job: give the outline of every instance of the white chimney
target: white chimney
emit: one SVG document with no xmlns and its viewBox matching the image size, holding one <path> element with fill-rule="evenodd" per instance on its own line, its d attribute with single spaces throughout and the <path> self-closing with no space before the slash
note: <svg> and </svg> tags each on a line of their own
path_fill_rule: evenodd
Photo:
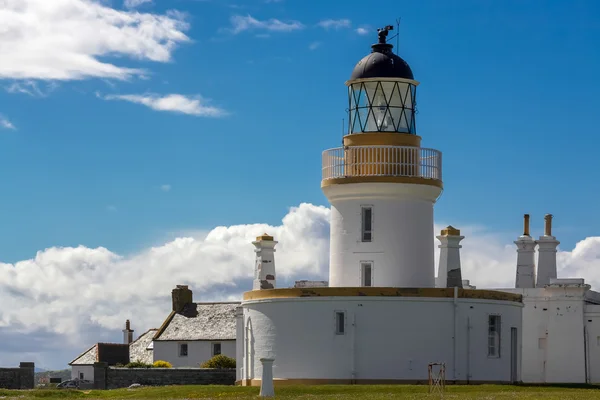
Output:
<svg viewBox="0 0 600 400">
<path fill-rule="evenodd" d="M 275 262 L 274 258 L 275 246 L 278 242 L 274 241 L 273 237 L 269 235 L 265 234 L 256 238 L 256 241 L 252 242 L 255 246 L 256 259 L 255 272 L 253 286 L 253 290 L 269 289 L 273 289 L 276 285 Z"/>
<path fill-rule="evenodd" d="M 123 343 L 125 344 L 129 344 L 133 342 L 133 334 L 134 330 L 131 330 L 130 325 L 130 321 L 126 319 L 125 329 L 121 332 L 123 332 Z"/>
<path fill-rule="evenodd" d="M 536 241 L 530 236 L 530 227 L 529 214 L 524 214 L 524 233 L 514 242 L 517 246 L 517 266 L 516 273 L 515 288 L 534 288 L 536 280 L 535 275 L 535 249 L 537 245 Z"/>
<path fill-rule="evenodd" d="M 465 237 L 460 235 L 460 231 L 449 225 L 447 228 L 442 230 L 440 236 L 436 237 L 442 244 L 438 246 L 440 249 L 440 254 L 438 272 L 437 286 L 442 288 L 449 287 L 454 287 L 463 288 L 462 281 L 460 254 L 460 248 L 463 248 L 459 243 Z"/>
<path fill-rule="evenodd" d="M 539 237 L 538 243 L 538 261 L 537 280 L 536 287 L 543 287 L 551 282 L 549 280 L 557 278 L 557 268 L 556 259 L 557 247 L 560 243 L 552 234 L 552 214 L 545 214 L 545 224 L 544 235 Z"/>
</svg>

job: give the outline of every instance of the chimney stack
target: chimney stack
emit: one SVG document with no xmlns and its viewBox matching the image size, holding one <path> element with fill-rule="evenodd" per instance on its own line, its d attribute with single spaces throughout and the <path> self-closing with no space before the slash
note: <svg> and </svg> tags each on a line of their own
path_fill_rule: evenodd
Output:
<svg viewBox="0 0 600 400">
<path fill-rule="evenodd" d="M 436 237 L 442 244 L 438 246 L 440 249 L 440 254 L 438 272 L 437 287 L 446 288 L 454 287 L 463 288 L 463 283 L 461 270 L 460 251 L 462 247 L 459 243 L 465 237 L 460 235 L 460 231 L 449 225 L 447 228 L 442 230 L 440 236 Z"/>
<path fill-rule="evenodd" d="M 133 334 L 134 330 L 131 330 L 130 321 L 131 320 L 126 320 L 125 327 L 126 328 L 122 331 L 123 333 L 123 343 L 125 344 L 129 344 L 133 342 Z"/>
<path fill-rule="evenodd" d="M 538 246 L 538 266 L 536 287 L 540 288 L 550 283 L 550 279 L 557 279 L 557 270 L 556 259 L 557 247 L 560 243 L 552 234 L 552 220 L 553 216 L 550 214 L 546 214 L 545 217 L 544 235 L 539 237 L 537 242 Z"/>
<path fill-rule="evenodd" d="M 190 304 L 193 303 L 193 295 L 192 291 L 188 287 L 188 285 L 177 285 L 175 289 L 172 290 L 172 310 L 175 312 L 182 312 L 186 304 Z"/>
<path fill-rule="evenodd" d="M 271 236 L 265 233 L 261 236 L 257 237 L 253 243 L 255 247 L 256 258 L 254 279 L 253 286 L 253 290 L 272 289 L 276 286 L 275 262 L 274 258 L 275 246 L 278 242 Z"/>
<path fill-rule="evenodd" d="M 524 233 L 514 242 L 517 246 L 517 264 L 515 284 L 515 288 L 534 288 L 536 280 L 535 273 L 535 250 L 537 243 L 530 235 L 530 218 L 529 214 L 524 214 Z"/>
</svg>

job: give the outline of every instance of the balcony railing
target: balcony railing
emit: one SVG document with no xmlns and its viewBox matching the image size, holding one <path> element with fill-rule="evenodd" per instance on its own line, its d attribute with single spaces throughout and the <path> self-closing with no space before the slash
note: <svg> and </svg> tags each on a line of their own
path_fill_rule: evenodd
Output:
<svg viewBox="0 0 600 400">
<path fill-rule="evenodd" d="M 352 147 L 330 149 L 323 152 L 322 159 L 322 180 L 337 178 L 368 176 L 415 177 L 442 181 L 442 153 L 433 149 L 404 146 L 350 146 Z"/>
</svg>

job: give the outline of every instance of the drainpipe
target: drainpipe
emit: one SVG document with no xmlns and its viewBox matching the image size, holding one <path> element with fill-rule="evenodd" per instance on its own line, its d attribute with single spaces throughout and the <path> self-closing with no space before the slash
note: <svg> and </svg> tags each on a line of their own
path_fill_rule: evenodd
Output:
<svg viewBox="0 0 600 400">
<path fill-rule="evenodd" d="M 588 335 L 587 327 L 584 325 L 584 356 L 585 376 L 585 380 L 586 384 L 590 384 L 589 373 L 589 353 L 588 355 L 589 350 Z"/>
<path fill-rule="evenodd" d="M 352 335 L 352 346 L 351 353 L 352 357 L 351 362 L 352 371 L 351 373 L 352 377 L 351 384 L 355 384 L 356 382 L 356 367 L 355 362 L 356 354 L 355 356 L 356 348 L 356 313 L 353 313 L 352 318 L 352 328 L 353 326 Z"/>
<path fill-rule="evenodd" d="M 471 316 L 467 317 L 467 367 L 466 376 L 467 384 L 471 383 L 470 382 L 471 375 L 470 370 L 471 349 L 470 342 L 470 334 L 471 326 L 470 321 L 470 317 Z"/>
<path fill-rule="evenodd" d="M 458 320 L 457 322 L 458 316 L 458 287 L 454 287 L 453 309 L 454 313 L 454 319 L 453 350 L 453 378 L 456 383 L 457 377 L 457 364 L 456 349 L 457 345 L 456 340 L 457 342 Z"/>
</svg>

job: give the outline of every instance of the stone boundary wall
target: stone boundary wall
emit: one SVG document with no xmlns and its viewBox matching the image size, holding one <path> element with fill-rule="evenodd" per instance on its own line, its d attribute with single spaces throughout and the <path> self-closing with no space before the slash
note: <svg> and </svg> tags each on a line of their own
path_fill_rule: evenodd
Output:
<svg viewBox="0 0 600 400">
<path fill-rule="evenodd" d="M 100 362 L 94 363 L 94 389 L 109 389 L 126 388 L 133 384 L 138 384 L 146 386 L 189 385 L 234 385 L 236 377 L 236 369 L 230 369 L 177 368 L 123 368 L 109 367 L 106 363 Z"/>
<path fill-rule="evenodd" d="M 35 385 L 35 380 L 34 376 L 35 364 L 32 362 L 21 362 L 19 367 L 15 368 L 0 368 L 0 388 L 5 389 L 33 389 Z"/>
</svg>

